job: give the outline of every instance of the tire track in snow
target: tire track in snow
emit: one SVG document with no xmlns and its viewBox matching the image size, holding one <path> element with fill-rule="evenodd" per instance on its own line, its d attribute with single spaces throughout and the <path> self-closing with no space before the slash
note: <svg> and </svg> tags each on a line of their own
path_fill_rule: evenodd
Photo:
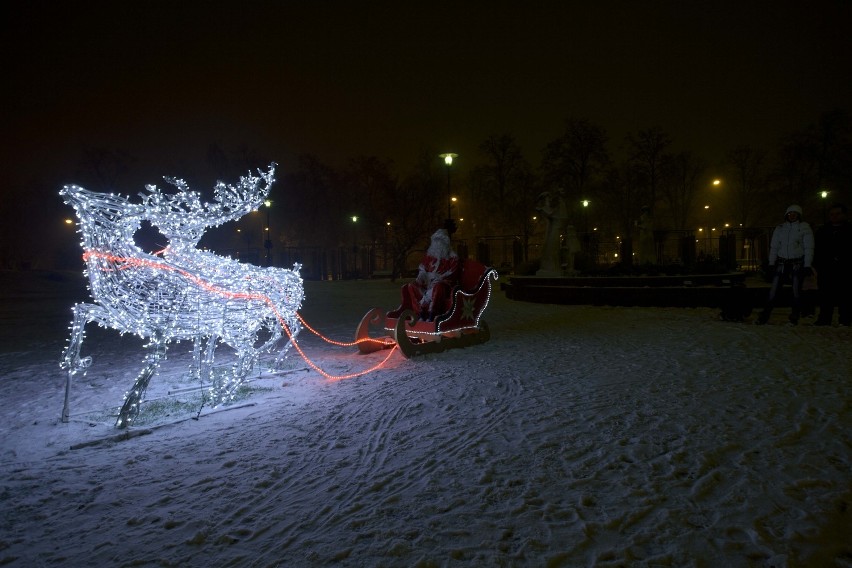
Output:
<svg viewBox="0 0 852 568">
<path fill-rule="evenodd" d="M 512 414 L 510 407 L 517 399 L 521 384 L 516 380 L 502 382 L 499 389 L 486 389 L 487 404 L 481 405 L 475 416 L 458 417 L 453 414 L 457 407 L 470 408 L 470 397 L 481 396 L 481 388 L 471 392 L 470 382 L 452 370 L 445 371 L 421 362 L 413 373 L 395 378 L 374 389 L 359 389 L 356 383 L 332 385 L 305 415 L 301 430 L 305 433 L 292 441 L 302 452 L 290 463 L 285 475 L 264 487 L 263 493 L 242 502 L 238 512 L 240 518 L 250 518 L 255 527 L 267 526 L 257 535 L 275 531 L 281 542 L 296 545 L 306 531 L 316 536 L 340 532 L 342 525 L 363 522 L 356 518 L 366 518 L 381 510 L 403 503 L 413 494 L 424 492 L 424 480 L 434 479 L 451 463 L 475 446 L 507 416 Z M 320 493 L 330 496 L 327 506 L 312 510 L 305 506 Z M 238 522 L 237 518 L 224 517 L 217 525 L 224 527 Z M 289 522 L 282 522 L 282 510 L 297 513 Z M 459 428 L 444 428 L 442 421 L 460 421 Z M 346 390 L 348 395 L 341 401 L 342 392 L 330 397 L 330 390 Z M 358 391 L 370 392 L 370 399 L 359 399 Z"/>
</svg>

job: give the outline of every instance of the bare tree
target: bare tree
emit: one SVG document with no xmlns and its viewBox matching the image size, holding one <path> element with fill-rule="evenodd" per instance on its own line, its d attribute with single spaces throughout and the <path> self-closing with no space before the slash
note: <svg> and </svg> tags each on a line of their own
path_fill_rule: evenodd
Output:
<svg viewBox="0 0 852 568">
<path fill-rule="evenodd" d="M 852 180 L 852 169 L 847 162 L 852 154 L 852 122 L 844 111 L 834 110 L 821 115 L 816 123 L 791 133 L 783 140 L 778 154 L 777 165 L 774 171 L 776 181 L 787 199 L 803 205 L 815 205 L 819 191 L 828 187 L 837 188 L 847 186 Z"/>
<path fill-rule="evenodd" d="M 764 190 L 766 181 L 764 170 L 765 154 L 762 150 L 749 146 L 739 146 L 728 153 L 727 162 L 733 171 L 733 183 L 731 187 L 735 204 L 734 209 L 738 218 L 736 220 L 745 227 L 756 220 L 753 213 L 759 206 L 760 193 Z"/>
<path fill-rule="evenodd" d="M 849 182 L 849 165 L 846 161 L 849 157 L 850 143 L 852 143 L 852 120 L 846 112 L 840 109 L 836 109 L 822 114 L 817 122 L 815 135 L 818 146 L 818 158 L 817 189 L 821 189 L 826 184 L 844 186 Z M 847 175 L 844 180 L 842 173 L 845 168 Z"/>
<path fill-rule="evenodd" d="M 641 173 L 646 184 L 646 194 L 648 201 L 647 205 L 653 213 L 658 197 L 659 188 L 666 173 L 666 162 L 670 156 L 666 152 L 672 142 L 671 138 L 659 127 L 639 131 L 637 135 L 628 134 L 627 140 L 630 151 L 630 158 L 639 172 Z"/>
<path fill-rule="evenodd" d="M 660 187 L 662 200 L 667 205 L 671 215 L 674 228 L 678 230 L 685 230 L 687 226 L 694 199 L 698 192 L 700 182 L 704 174 L 706 167 L 704 163 L 690 152 L 683 152 L 668 157 L 665 162 L 666 174 Z"/>
<path fill-rule="evenodd" d="M 531 231 L 531 213 L 536 193 L 534 177 L 529 163 L 523 156 L 521 149 L 511 134 L 503 134 L 490 136 L 480 144 L 480 149 L 486 157 L 486 163 L 478 166 L 471 172 L 469 183 L 475 208 L 488 216 L 487 224 L 480 221 L 480 227 L 490 225 L 487 230 L 517 234 L 527 240 Z"/>
<path fill-rule="evenodd" d="M 818 174 L 818 149 L 810 133 L 801 131 L 790 134 L 780 147 L 775 173 L 775 177 L 779 182 L 781 191 L 788 201 L 803 203 L 808 194 L 816 191 Z"/>
<path fill-rule="evenodd" d="M 611 165 L 606 172 L 606 177 L 602 185 L 602 194 L 610 204 L 610 210 L 612 217 L 616 224 L 616 230 L 623 235 L 621 262 L 624 266 L 632 265 L 632 254 L 633 246 L 632 237 L 633 221 L 637 215 L 638 201 L 642 186 L 641 174 L 630 160 Z"/>
<path fill-rule="evenodd" d="M 87 177 L 103 191 L 115 191 L 118 179 L 128 171 L 130 164 L 136 160 L 127 153 L 121 150 L 112 150 L 98 147 L 84 149 L 79 164 L 79 172 L 82 176 Z"/>
<path fill-rule="evenodd" d="M 298 160 L 298 167 L 293 171 L 286 174 L 280 184 L 281 190 L 285 195 L 286 207 L 275 207 L 276 215 L 286 239 L 291 243 L 331 247 L 338 246 L 346 234 L 346 227 L 343 220 L 347 218 L 347 204 L 341 198 L 341 174 L 312 155 L 301 155 Z"/>
<path fill-rule="evenodd" d="M 394 214 L 393 195 L 399 188 L 399 181 L 393 170 L 392 160 L 369 156 L 363 156 L 351 160 L 343 176 L 343 196 L 353 213 L 357 213 L 359 219 L 358 223 L 363 237 L 372 242 L 383 240 L 387 230 L 387 223 Z"/>
<path fill-rule="evenodd" d="M 578 201 L 583 198 L 593 182 L 603 176 L 609 161 L 609 154 L 607 148 L 607 136 L 604 129 L 586 119 L 572 119 L 567 120 L 562 135 L 548 143 L 545 148 L 541 168 L 542 181 L 546 187 L 559 187 L 565 191 L 569 200 Z"/>
<path fill-rule="evenodd" d="M 213 168 L 218 180 L 228 179 L 229 161 L 225 152 L 221 147 L 218 142 L 209 144 L 207 152 L 207 163 Z"/>
<path fill-rule="evenodd" d="M 423 150 L 413 172 L 397 185 L 389 202 L 390 212 L 389 216 L 388 239 L 392 256 L 392 279 L 403 275 L 408 257 L 419 245 L 428 243 L 428 238 L 443 222 L 443 173 L 433 157 L 437 154 L 431 150 Z"/>
<path fill-rule="evenodd" d="M 266 165 L 272 161 L 266 157 L 258 150 L 243 143 L 229 151 L 221 147 L 217 141 L 208 146 L 206 158 L 208 163 L 219 180 L 236 178 Z"/>
<path fill-rule="evenodd" d="M 512 135 L 504 133 L 500 135 L 493 134 L 480 144 L 479 148 L 486 156 L 488 160 L 488 167 L 496 189 L 496 197 L 499 203 L 504 203 L 507 199 L 517 188 L 519 181 L 524 181 L 530 170 L 529 164 L 524 158 L 520 148 Z"/>
</svg>

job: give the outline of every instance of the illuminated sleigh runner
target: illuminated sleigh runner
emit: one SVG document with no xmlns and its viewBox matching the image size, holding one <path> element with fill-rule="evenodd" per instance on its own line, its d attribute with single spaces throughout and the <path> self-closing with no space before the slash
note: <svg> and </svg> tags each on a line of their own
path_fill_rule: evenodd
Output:
<svg viewBox="0 0 852 568">
<path fill-rule="evenodd" d="M 271 350 L 284 338 L 288 343 L 278 352 L 277 366 L 300 328 L 297 313 L 304 295 L 301 278 L 296 270 L 256 267 L 195 249 L 196 244 L 206 229 L 240 217 L 260 206 L 274 180 L 274 163 L 266 174 L 241 178 L 239 186 L 217 184 L 215 204 L 202 203 L 197 192 L 190 192 L 182 180 L 168 180 L 181 190 L 175 194 L 164 194 L 151 185 L 141 204 L 130 203 L 125 197 L 91 192 L 78 186 L 65 186 L 60 193 L 78 214 L 93 303 L 75 304 L 71 338 L 60 365 L 68 372 L 62 421 L 69 419 L 69 393 L 73 380 L 84 375 L 92 360 L 80 356 L 86 324 L 93 321 L 123 333 L 132 333 L 148 340 L 144 366 L 126 396 L 115 426 L 126 428 L 138 414 L 147 387 L 172 341 L 190 340 L 194 342 L 192 375 L 208 386 L 213 406 L 231 399 L 262 353 Z M 148 254 L 136 246 L 132 237 L 146 219 L 171 241 L 161 256 Z M 214 353 L 220 341 L 232 347 L 238 356 L 229 377 L 213 377 Z"/>
<path fill-rule="evenodd" d="M 430 322 L 419 320 L 414 312 L 406 309 L 396 318 L 380 308 L 373 308 L 363 317 L 356 331 L 356 341 L 362 353 L 370 353 L 396 344 L 404 356 L 408 358 L 428 353 L 434 353 L 457 347 L 464 347 L 484 343 L 490 339 L 490 331 L 482 315 L 490 299 L 493 281 L 497 281 L 497 271 L 471 259 L 463 261 L 459 283 L 453 290 L 447 303 L 446 311 Z M 376 328 L 393 342 L 380 337 L 369 341 L 371 328 Z"/>
</svg>

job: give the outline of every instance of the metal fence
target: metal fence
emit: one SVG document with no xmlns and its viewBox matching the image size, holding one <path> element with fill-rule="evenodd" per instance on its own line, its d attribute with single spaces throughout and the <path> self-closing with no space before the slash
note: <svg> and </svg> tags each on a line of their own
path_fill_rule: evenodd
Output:
<svg viewBox="0 0 852 568">
<path fill-rule="evenodd" d="M 392 263 L 390 251 L 382 245 L 366 245 L 327 247 L 309 246 L 290 246 L 273 249 L 270 255 L 272 265 L 289 268 L 295 263 L 301 264 L 301 276 L 309 280 L 332 280 L 391 276 Z M 217 250 L 218 254 L 229 256 L 239 261 L 263 266 L 267 265 L 266 251 L 259 247 L 250 248 Z"/>
<path fill-rule="evenodd" d="M 773 227 L 727 228 L 722 230 L 698 231 L 659 230 L 654 232 L 653 251 L 648 258 L 643 258 L 637 239 L 604 236 L 597 232 L 580 233 L 577 237 L 579 248 L 573 251 L 564 248 L 563 262 L 567 265 L 569 261 L 565 256 L 575 253 L 573 260 L 575 269 L 580 271 L 604 268 L 622 263 L 629 256 L 633 265 L 651 264 L 665 266 L 693 266 L 697 264 L 716 264 L 731 270 L 758 271 L 767 263 L 769 252 L 769 244 Z M 476 259 L 505 273 L 528 269 L 541 255 L 542 243 L 540 239 L 530 239 L 525 244 L 521 237 L 512 235 L 478 237 L 456 243 L 456 250 L 467 252 Z"/>
<path fill-rule="evenodd" d="M 579 248 L 573 258 L 574 268 L 579 271 L 604 269 L 621 263 L 629 255 L 633 265 L 651 264 L 665 266 L 677 265 L 692 266 L 702 263 L 715 263 L 731 270 L 758 271 L 767 263 L 772 226 L 752 228 L 730 228 L 710 232 L 663 230 L 655 231 L 652 259 L 642 258 L 637 239 L 630 240 L 604 236 L 596 232 L 580 233 L 577 237 Z M 332 247 L 310 246 L 290 246 L 273 249 L 271 256 L 272 264 L 286 268 L 300 262 L 302 277 L 311 280 L 332 280 L 358 278 L 390 277 L 392 269 L 391 251 L 383 244 L 366 244 Z M 453 240 L 453 246 L 461 258 L 473 258 L 506 274 L 530 271 L 540 257 L 543 244 L 540 237 L 525 240 L 518 235 L 488 235 Z M 257 247 L 252 248 L 220 250 L 216 252 L 241 261 L 264 266 L 267 262 L 265 249 Z M 405 273 L 414 272 L 424 251 L 415 250 L 410 254 Z"/>
</svg>

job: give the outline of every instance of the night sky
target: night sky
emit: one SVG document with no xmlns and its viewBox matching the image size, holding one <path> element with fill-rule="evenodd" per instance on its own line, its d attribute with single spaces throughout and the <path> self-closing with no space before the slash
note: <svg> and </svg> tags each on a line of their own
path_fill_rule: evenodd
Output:
<svg viewBox="0 0 852 568">
<path fill-rule="evenodd" d="M 539 165 L 542 146 L 559 134 L 567 117 L 585 117 L 605 127 L 616 151 L 625 134 L 658 125 L 674 138 L 676 150 L 692 150 L 714 163 L 740 143 L 772 148 L 779 136 L 815 121 L 823 111 L 849 107 L 852 100 L 852 2 L 840 1 L 714 1 L 488 2 L 158 2 L 75 2 L 11 1 L 2 8 L 4 74 L 3 221 L 9 223 L 10 199 L 47 204 L 46 209 L 64 210 L 56 193 L 63 183 L 75 183 L 84 147 L 124 151 L 135 159 L 117 191 L 134 195 L 144 183 L 158 183 L 162 175 L 178 175 L 203 189 L 215 181 L 205 157 L 212 142 L 228 150 L 244 145 L 288 168 L 299 154 L 312 154 L 335 166 L 361 154 L 391 158 L 403 174 L 423 149 L 458 152 L 460 173 L 482 159 L 476 146 L 491 133 L 514 133 L 533 166 Z"/>
</svg>

